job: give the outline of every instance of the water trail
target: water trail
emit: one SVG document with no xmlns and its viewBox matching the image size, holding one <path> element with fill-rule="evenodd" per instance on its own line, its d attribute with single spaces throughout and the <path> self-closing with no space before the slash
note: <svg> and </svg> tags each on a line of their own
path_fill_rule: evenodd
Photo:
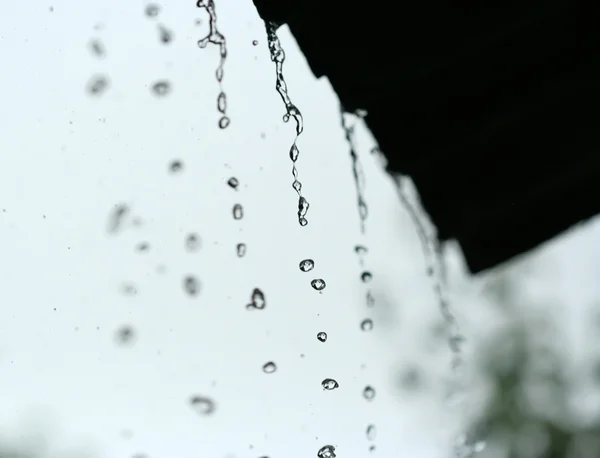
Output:
<svg viewBox="0 0 600 458">
<path fill-rule="evenodd" d="M 296 143 L 303 130 L 303 118 L 301 112 L 291 101 L 283 74 L 283 64 L 285 60 L 285 53 L 276 34 L 277 24 L 273 22 L 266 22 L 266 28 L 268 43 L 271 59 L 276 64 L 276 89 L 283 101 L 286 109 L 286 113 L 283 117 L 283 121 L 287 123 L 292 117 L 296 124 L 296 136 L 290 149 L 289 154 L 292 161 L 292 173 L 294 180 L 291 187 L 296 191 L 299 200 L 298 207 L 298 221 L 301 226 L 306 226 L 308 223 L 306 216 L 309 206 L 309 202 L 302 196 L 302 186 L 296 165 L 300 153 Z"/>
<path fill-rule="evenodd" d="M 224 66 L 227 56 L 226 38 L 217 30 L 217 16 L 216 14 L 214 0 L 197 0 L 197 7 L 206 9 L 209 16 L 209 34 L 197 43 L 200 48 L 205 48 L 210 43 L 218 45 L 220 50 L 220 61 L 216 71 L 216 78 L 219 84 L 220 91 L 217 100 L 217 109 L 222 115 L 218 122 L 219 128 L 224 129 L 229 125 L 230 120 L 227 116 L 227 110 L 226 95 L 223 89 L 222 83 L 224 75 Z"/>
</svg>

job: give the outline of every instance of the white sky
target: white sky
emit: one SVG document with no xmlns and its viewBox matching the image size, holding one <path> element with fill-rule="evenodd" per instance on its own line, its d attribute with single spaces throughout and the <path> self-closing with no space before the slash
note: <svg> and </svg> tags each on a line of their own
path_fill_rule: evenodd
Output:
<svg viewBox="0 0 600 458">
<path fill-rule="evenodd" d="M 268 55 L 263 25 L 250 0 L 217 0 L 218 27 L 227 39 L 229 55 L 223 84 L 228 97 L 229 129 L 217 129 L 217 47 L 199 50 L 194 43 L 206 34 L 207 16 L 192 0 L 165 5 L 154 21 L 144 15 L 145 2 L 1 0 L 0 51 L 3 61 L 0 77 L 0 325 L 0 437 L 19 438 L 28 423 L 40 423 L 53 452 L 83 447 L 98 457 L 126 457 L 139 452 L 152 457 L 313 457 L 321 446 L 333 443 L 340 458 L 368 456 L 367 424 L 377 424 L 376 456 L 443 457 L 449 419 L 442 415 L 440 378 L 448 375 L 449 354 L 445 347 L 430 350 L 429 326 L 439 316 L 413 226 L 397 200 L 394 187 L 368 152 L 376 144 L 360 124 L 356 140 L 367 178 L 366 197 L 370 211 L 366 237 L 361 237 L 348 149 L 340 125 L 337 99 L 326 79 L 316 81 L 286 27 L 278 32 L 287 55 L 284 71 L 291 97 L 304 115 L 305 133 L 300 140 L 299 174 L 310 206 L 307 228 L 298 226 L 288 151 L 295 128 L 280 121 L 285 109 L 274 87 L 274 69 Z M 577 237 L 569 236 L 535 254 L 546 259 L 530 287 L 555 299 L 561 295 L 586 307 L 598 297 L 592 272 L 596 272 L 598 225 L 589 224 Z M 468 330 L 467 308 L 484 307 L 479 283 L 468 279 L 455 249 L 451 258 L 454 300 Z M 430 374 L 426 392 L 409 398 L 397 389 L 396 372 L 407 363 L 416 363 Z M 106 234 L 107 217 L 113 205 L 126 201 L 143 224 L 111 237 Z M 368 245 L 367 265 L 374 275 L 375 308 L 367 309 L 354 244 Z M 199 417 L 186 402 L 195 394 L 212 397 L 218 405 L 213 416 Z M 107 73 L 111 84 L 104 96 L 91 98 L 84 87 L 95 73 Z M 180 283 L 188 272 L 197 275 L 203 286 L 197 298 L 186 297 Z M 121 325 L 132 325 L 137 336 L 131 348 L 116 345 L 114 335 Z M 268 306 L 259 312 L 244 309 L 255 286 L 265 291 Z M 173 83 L 173 93 L 159 100 L 150 93 L 150 85 L 163 78 Z M 203 246 L 197 254 L 184 251 L 184 238 L 190 232 L 199 232 Z M 88 45 L 91 38 L 100 38 L 108 53 L 103 60 L 91 55 Z M 174 40 L 168 47 L 158 42 L 158 23 L 174 31 Z M 378 389 L 376 399 L 369 404 L 360 394 L 367 383 Z M 135 282 L 139 294 L 127 297 L 118 291 L 123 282 Z M 330 376 L 341 384 L 336 391 L 323 391 L 319 383 Z M 166 170 L 171 159 L 182 160 L 184 170 L 175 176 Z M 316 262 L 312 273 L 300 273 L 298 263 L 308 257 Z M 322 295 L 310 288 L 312 278 L 323 278 L 328 284 Z M 235 222 L 230 213 L 235 202 L 244 205 L 244 219 Z M 360 331 L 361 319 L 371 316 L 376 325 L 370 334 Z M 279 369 L 269 376 L 260 370 L 266 361 L 275 361 Z M 248 253 L 242 260 L 235 256 L 235 244 L 245 241 Z M 151 243 L 149 253 L 135 253 L 134 246 L 143 240 Z M 238 192 L 224 184 L 231 175 L 240 179 Z M 329 333 L 326 344 L 315 339 L 319 330 Z"/>
</svg>

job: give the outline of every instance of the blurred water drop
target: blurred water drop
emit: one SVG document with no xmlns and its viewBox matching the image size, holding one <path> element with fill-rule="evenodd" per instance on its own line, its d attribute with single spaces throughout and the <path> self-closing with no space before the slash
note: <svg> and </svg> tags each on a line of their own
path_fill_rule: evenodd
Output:
<svg viewBox="0 0 600 458">
<path fill-rule="evenodd" d="M 368 291 L 366 295 L 366 302 L 368 307 L 373 307 L 375 303 L 375 299 L 371 291 Z"/>
<path fill-rule="evenodd" d="M 362 245 L 356 245 L 354 249 L 355 253 L 360 256 L 366 255 L 368 251 L 367 247 L 366 247 Z"/>
<path fill-rule="evenodd" d="M 105 49 L 102 43 L 98 39 L 94 39 L 90 41 L 90 49 L 92 53 L 96 56 L 101 58 L 105 56 Z"/>
<path fill-rule="evenodd" d="M 218 124 L 219 128 L 224 129 L 228 127 L 230 123 L 230 118 L 229 118 L 226 116 L 222 116 L 219 120 Z"/>
<path fill-rule="evenodd" d="M 274 362 L 269 362 L 263 365 L 263 370 L 264 372 L 269 374 L 275 372 L 277 368 Z"/>
<path fill-rule="evenodd" d="M 147 252 L 150 248 L 150 246 L 148 242 L 140 242 L 136 247 L 136 251 L 143 252 Z"/>
<path fill-rule="evenodd" d="M 146 16 L 152 18 L 157 17 L 160 11 L 160 7 L 157 4 L 151 3 L 146 6 L 145 11 Z"/>
<path fill-rule="evenodd" d="M 326 333 L 324 332 L 319 332 L 317 335 L 317 339 L 321 342 L 326 342 L 328 337 Z"/>
<path fill-rule="evenodd" d="M 368 271 L 364 271 L 361 275 L 361 280 L 365 283 L 369 283 L 372 279 L 372 273 Z"/>
<path fill-rule="evenodd" d="M 199 281 L 193 276 L 189 275 L 185 277 L 184 278 L 183 283 L 185 291 L 191 296 L 195 296 L 199 293 L 200 285 Z"/>
<path fill-rule="evenodd" d="M 247 306 L 247 308 L 259 309 L 260 310 L 265 308 L 266 306 L 266 301 L 264 293 L 258 288 L 255 288 L 252 293 L 251 297 L 251 301 Z"/>
<path fill-rule="evenodd" d="M 372 319 L 367 318 L 362 321 L 360 326 L 362 331 L 371 331 L 373 328 L 373 323 Z"/>
<path fill-rule="evenodd" d="M 98 96 L 105 92 L 109 85 L 109 81 L 107 76 L 98 74 L 93 76 L 88 83 L 87 88 L 88 91 L 91 95 Z"/>
<path fill-rule="evenodd" d="M 118 232 L 121 228 L 123 224 L 125 218 L 129 212 L 129 207 L 124 204 L 117 204 L 114 208 L 110 215 L 109 214 L 108 231 L 110 233 L 114 233 Z"/>
<path fill-rule="evenodd" d="M 165 80 L 161 80 L 156 82 L 152 85 L 152 90 L 155 95 L 159 97 L 163 97 L 169 94 L 171 90 L 171 86 L 169 82 Z"/>
<path fill-rule="evenodd" d="M 369 452 L 371 452 L 371 453 L 375 451 L 376 449 L 375 445 L 371 445 L 369 448 Z"/>
<path fill-rule="evenodd" d="M 138 294 L 138 290 L 136 286 L 132 283 L 125 283 L 121 285 L 120 289 L 123 294 L 131 296 L 136 295 Z"/>
<path fill-rule="evenodd" d="M 368 115 L 368 111 L 364 109 L 356 109 L 354 113 L 354 114 L 360 118 L 364 118 Z"/>
<path fill-rule="evenodd" d="M 220 112 L 225 115 L 226 110 L 226 106 L 227 102 L 226 95 L 224 92 L 220 92 L 218 96 L 217 103 L 217 107 L 219 112 Z"/>
<path fill-rule="evenodd" d="M 116 335 L 117 341 L 121 344 L 128 344 L 132 342 L 134 335 L 133 329 L 129 326 L 122 326 L 121 328 L 117 330 L 117 334 Z"/>
<path fill-rule="evenodd" d="M 228 181 L 227 183 L 231 188 L 236 189 L 238 188 L 239 182 L 237 178 L 233 177 L 231 177 Z"/>
<path fill-rule="evenodd" d="M 326 390 L 333 390 L 339 387 L 339 385 L 337 381 L 333 379 L 329 378 L 325 378 L 321 383 L 323 389 Z"/>
<path fill-rule="evenodd" d="M 212 414 L 215 410 L 215 404 L 213 400 L 209 398 L 201 396 L 194 396 L 190 398 L 190 403 L 193 409 L 199 414 L 204 415 L 208 415 Z"/>
<path fill-rule="evenodd" d="M 185 240 L 185 247 L 186 251 L 190 252 L 194 252 L 198 251 L 201 245 L 201 241 L 199 236 L 198 235 L 194 233 L 189 233 Z"/>
<path fill-rule="evenodd" d="M 322 291 L 326 286 L 326 284 L 324 280 L 322 279 L 315 279 L 311 281 L 311 285 L 314 289 L 318 291 Z"/>
<path fill-rule="evenodd" d="M 244 257 L 246 253 L 246 244 L 242 243 L 238 243 L 236 247 L 236 252 L 238 257 Z"/>
<path fill-rule="evenodd" d="M 234 219 L 239 220 L 243 218 L 243 209 L 242 205 L 238 204 L 235 204 L 232 211 Z"/>
<path fill-rule="evenodd" d="M 368 440 L 373 441 L 376 437 L 376 429 L 375 425 L 371 424 L 367 427 L 366 431 L 366 435 Z"/>
<path fill-rule="evenodd" d="M 173 39 L 173 33 L 163 25 L 159 25 L 158 28 L 160 41 L 164 44 L 169 44 Z"/>
<path fill-rule="evenodd" d="M 173 160 L 169 165 L 169 169 L 172 173 L 176 173 L 182 170 L 183 168 L 183 163 L 179 160 Z"/>
<path fill-rule="evenodd" d="M 299 269 L 303 272 L 307 272 L 311 271 L 314 267 L 314 261 L 311 259 L 303 259 L 299 264 Z"/>
<path fill-rule="evenodd" d="M 257 40 L 253 40 L 252 42 L 253 46 L 257 46 L 258 45 L 258 41 Z"/>
<path fill-rule="evenodd" d="M 473 449 L 475 453 L 479 453 L 483 451 L 486 447 L 486 445 L 487 445 L 485 441 L 479 441 L 474 444 Z"/>
<path fill-rule="evenodd" d="M 332 445 L 326 445 L 322 447 L 318 450 L 317 457 L 319 458 L 336 458 L 337 455 L 335 453 L 335 447 Z"/>
<path fill-rule="evenodd" d="M 364 388 L 363 392 L 363 396 L 366 400 L 371 401 L 373 400 L 376 394 L 375 389 L 372 387 L 368 385 Z"/>
</svg>

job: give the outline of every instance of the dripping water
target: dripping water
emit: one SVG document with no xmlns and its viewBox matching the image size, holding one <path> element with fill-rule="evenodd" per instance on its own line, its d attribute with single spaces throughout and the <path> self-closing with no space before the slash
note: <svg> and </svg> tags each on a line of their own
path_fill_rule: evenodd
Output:
<svg viewBox="0 0 600 458">
<path fill-rule="evenodd" d="M 286 113 L 283 117 L 283 121 L 288 122 L 292 117 L 296 124 L 296 135 L 289 152 L 290 158 L 292 161 L 292 169 L 293 181 L 292 186 L 298 196 L 298 221 L 301 226 L 306 226 L 308 223 L 306 216 L 309 206 L 309 202 L 302 196 L 302 185 L 299 179 L 298 171 L 296 165 L 300 153 L 296 143 L 303 130 L 303 118 L 301 112 L 291 101 L 283 74 L 283 64 L 285 60 L 285 53 L 276 34 L 277 24 L 273 22 L 266 22 L 266 28 L 268 43 L 271 59 L 276 64 L 276 89 L 283 101 L 286 109 Z"/>
<path fill-rule="evenodd" d="M 214 0 L 197 0 L 197 7 L 206 9 L 209 16 L 209 34 L 197 43 L 200 48 L 205 48 L 210 43 L 218 45 L 220 53 L 220 60 L 215 74 L 218 82 L 220 91 L 217 100 L 217 108 L 221 115 L 222 115 L 218 122 L 219 127 L 223 129 L 227 128 L 231 120 L 227 117 L 226 110 L 226 95 L 223 89 L 222 83 L 224 75 L 224 67 L 227 56 L 226 38 L 217 30 L 217 16 L 216 14 Z"/>
</svg>

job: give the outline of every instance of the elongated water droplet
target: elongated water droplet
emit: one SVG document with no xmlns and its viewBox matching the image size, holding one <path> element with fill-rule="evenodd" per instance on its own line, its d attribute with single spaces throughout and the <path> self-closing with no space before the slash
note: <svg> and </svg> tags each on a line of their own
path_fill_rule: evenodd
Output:
<svg viewBox="0 0 600 458">
<path fill-rule="evenodd" d="M 368 291 L 366 295 L 366 302 L 368 307 L 373 307 L 375 303 L 375 299 L 371 292 L 372 291 Z"/>
<path fill-rule="evenodd" d="M 167 95 L 171 92 L 171 86 L 169 82 L 165 80 L 161 80 L 156 82 L 152 85 L 152 91 L 155 95 L 159 97 L 163 97 Z"/>
<path fill-rule="evenodd" d="M 295 180 L 292 183 L 292 187 L 297 193 L 301 193 L 302 188 L 302 184 L 299 181 Z"/>
<path fill-rule="evenodd" d="M 219 128 L 223 129 L 227 128 L 230 124 L 230 118 L 227 117 L 227 116 L 223 116 L 219 119 L 218 126 L 219 124 Z"/>
<path fill-rule="evenodd" d="M 304 218 L 306 215 L 310 205 L 307 200 L 303 197 L 299 197 L 298 210 L 298 215 L 300 219 Z"/>
<path fill-rule="evenodd" d="M 157 4 L 151 3 L 146 6 L 145 12 L 146 16 L 152 18 L 157 17 L 160 11 L 160 8 Z"/>
<path fill-rule="evenodd" d="M 90 94 L 94 96 L 98 96 L 105 92 L 108 88 L 109 84 L 109 80 L 107 76 L 98 74 L 92 77 L 88 83 L 87 89 Z"/>
<path fill-rule="evenodd" d="M 372 273 L 368 271 L 366 271 L 361 274 L 361 280 L 365 283 L 369 283 L 372 279 Z"/>
<path fill-rule="evenodd" d="M 326 445 L 322 447 L 318 450 L 317 457 L 319 458 L 336 458 L 337 456 L 335 453 L 335 447 L 332 445 Z"/>
<path fill-rule="evenodd" d="M 237 178 L 233 177 L 231 177 L 228 181 L 227 183 L 231 188 L 236 189 L 238 188 L 239 182 Z"/>
<path fill-rule="evenodd" d="M 234 219 L 239 220 L 243 218 L 243 209 L 242 205 L 238 204 L 235 204 L 232 211 Z"/>
<path fill-rule="evenodd" d="M 226 99 L 226 95 L 224 92 L 220 92 L 218 96 L 217 103 L 217 107 L 219 112 L 225 114 L 226 110 L 227 101 Z"/>
<path fill-rule="evenodd" d="M 251 296 L 251 301 L 247 306 L 247 308 L 258 309 L 264 309 L 266 305 L 266 301 L 264 293 L 258 288 L 255 288 L 252 293 Z"/>
<path fill-rule="evenodd" d="M 368 440 L 373 441 L 376 437 L 376 429 L 375 425 L 371 424 L 369 426 L 368 424 L 366 431 L 366 435 Z"/>
<path fill-rule="evenodd" d="M 303 272 L 307 272 L 311 271 L 314 267 L 314 261 L 311 259 L 303 259 L 299 264 L 299 269 Z"/>
<path fill-rule="evenodd" d="M 264 372 L 269 374 L 275 372 L 277 368 L 275 363 L 273 362 L 269 362 L 263 365 L 263 370 Z"/>
<path fill-rule="evenodd" d="M 108 228 L 108 233 L 114 233 L 118 232 L 121 228 L 124 222 L 125 217 L 129 212 L 129 207 L 124 204 L 117 204 L 114 208 L 109 217 Z"/>
<path fill-rule="evenodd" d="M 322 342 L 326 342 L 328 337 L 326 333 L 324 332 L 319 332 L 317 335 L 317 339 Z"/>
<path fill-rule="evenodd" d="M 238 257 L 244 257 L 246 253 L 246 244 L 242 243 L 238 243 L 236 247 L 236 252 Z"/>
<path fill-rule="evenodd" d="M 183 167 L 183 163 L 179 160 L 174 160 L 170 163 L 169 168 L 169 169 L 172 173 L 176 173 L 182 171 Z"/>
<path fill-rule="evenodd" d="M 158 28 L 160 41 L 164 44 L 169 44 L 173 39 L 173 33 L 164 26 L 159 24 Z"/>
<path fill-rule="evenodd" d="M 191 252 L 195 252 L 199 250 L 201 246 L 201 242 L 200 238 L 197 234 L 193 233 L 189 233 L 191 234 L 188 234 L 185 240 L 185 247 L 186 251 Z"/>
<path fill-rule="evenodd" d="M 191 296 L 195 296 L 199 293 L 200 285 L 199 281 L 193 276 L 191 275 L 187 275 L 189 276 L 184 277 L 183 283 L 185 291 Z"/>
<path fill-rule="evenodd" d="M 214 401 L 210 398 L 202 396 L 192 396 L 190 399 L 190 403 L 192 407 L 198 414 L 203 415 L 209 415 L 214 413 L 216 407 Z"/>
<path fill-rule="evenodd" d="M 322 279 L 315 279 L 311 281 L 311 285 L 314 289 L 318 291 L 322 291 L 326 286 L 326 284 L 324 280 Z"/>
<path fill-rule="evenodd" d="M 96 56 L 100 58 L 104 57 L 106 53 L 105 49 L 101 41 L 96 39 L 92 39 L 90 43 L 90 49 L 92 53 Z"/>
<path fill-rule="evenodd" d="M 339 385 L 337 381 L 333 379 L 329 378 L 327 378 L 323 380 L 321 384 L 323 389 L 326 390 L 333 390 L 339 387 Z"/>
<path fill-rule="evenodd" d="M 368 319 L 364 319 L 361 323 L 361 330 L 366 331 L 371 331 L 373 328 L 373 322 L 371 319 L 367 318 Z"/>
<path fill-rule="evenodd" d="M 296 162 L 298 159 L 299 155 L 299 151 L 296 144 L 295 143 L 291 146 L 289 154 L 290 158 L 293 162 Z"/>
<path fill-rule="evenodd" d="M 375 389 L 372 387 L 368 385 L 364 388 L 363 392 L 363 396 L 366 400 L 371 401 L 373 400 L 376 394 Z"/>
</svg>

